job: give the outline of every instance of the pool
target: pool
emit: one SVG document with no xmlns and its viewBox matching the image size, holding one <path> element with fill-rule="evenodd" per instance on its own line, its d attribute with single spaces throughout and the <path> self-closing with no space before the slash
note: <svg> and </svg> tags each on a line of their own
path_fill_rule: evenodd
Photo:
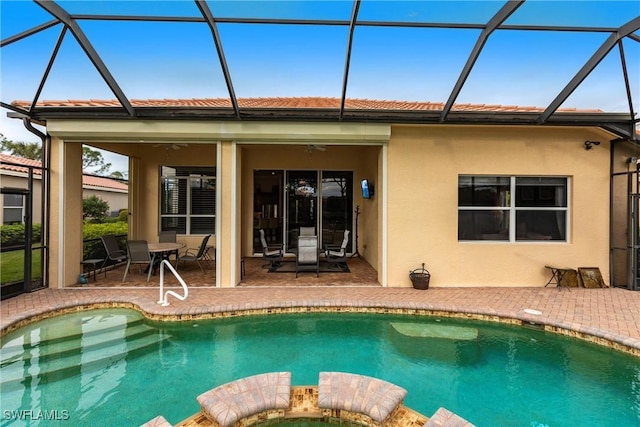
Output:
<svg viewBox="0 0 640 427">
<path fill-rule="evenodd" d="M 207 390 L 242 377 L 272 371 L 291 371 L 293 385 L 317 385 L 320 371 L 341 371 L 377 377 L 408 389 L 405 405 L 430 417 L 441 405 L 479 426 L 640 426 L 640 358 L 592 344 L 539 330 L 494 323 L 428 317 L 346 313 L 285 314 L 186 322 L 153 322 L 134 311 L 125 309 L 90 310 L 54 317 L 17 330 L 2 338 L 0 370 L 2 425 L 28 425 L 36 416 L 39 425 L 136 426 L 160 414 L 174 424 L 199 411 L 195 397 Z"/>
</svg>

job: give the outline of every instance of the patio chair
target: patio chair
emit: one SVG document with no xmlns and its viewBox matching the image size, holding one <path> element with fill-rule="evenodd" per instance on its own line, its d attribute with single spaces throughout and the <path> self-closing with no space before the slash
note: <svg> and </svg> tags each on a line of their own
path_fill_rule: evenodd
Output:
<svg viewBox="0 0 640 427">
<path fill-rule="evenodd" d="M 108 261 L 112 261 L 116 264 L 127 260 L 127 255 L 125 251 L 121 249 L 118 243 L 116 236 L 112 234 L 100 236 L 105 249 L 106 255 L 102 268 L 105 268 Z M 105 270 L 105 277 L 106 275 L 106 268 Z"/>
<path fill-rule="evenodd" d="M 262 267 L 265 268 L 274 268 L 279 266 L 282 261 L 283 257 L 283 244 L 268 244 L 266 240 L 265 235 L 264 228 L 259 230 L 261 245 L 262 243 L 263 258 L 269 262 Z"/>
<path fill-rule="evenodd" d="M 146 264 L 148 268 L 147 281 L 148 282 L 154 269 L 152 265 L 152 259 L 149 250 L 147 240 L 128 240 L 126 244 L 127 248 L 128 258 L 122 282 L 125 282 L 131 264 L 137 264 L 138 266 L 139 274 L 142 271 L 140 265 L 142 264 Z"/>
<path fill-rule="evenodd" d="M 205 259 L 206 254 L 208 241 L 212 234 L 209 234 L 204 237 L 199 247 L 187 249 L 183 254 L 178 256 L 176 263 L 176 269 L 177 271 L 180 262 L 196 262 L 200 268 L 203 274 L 205 273 L 204 269 L 200 261 Z"/>
<path fill-rule="evenodd" d="M 298 273 L 302 271 L 315 271 L 318 278 L 319 274 L 319 261 L 318 238 L 317 236 L 300 236 L 298 239 L 298 246 L 296 254 L 296 278 L 298 277 Z"/>
<path fill-rule="evenodd" d="M 169 231 L 160 231 L 159 234 L 159 240 L 157 240 L 161 243 L 176 243 L 177 239 L 177 233 L 174 229 Z M 168 260 L 171 255 L 175 255 L 176 263 L 179 255 L 179 251 L 177 249 L 176 251 L 170 252 L 166 255 Z"/>
<path fill-rule="evenodd" d="M 325 248 L 325 253 L 326 261 L 330 264 L 330 268 L 337 268 L 343 271 L 346 271 L 346 261 L 347 255 L 346 248 L 349 242 L 349 238 L 350 230 L 345 230 L 343 240 L 340 246 L 332 245 L 327 245 Z"/>
</svg>

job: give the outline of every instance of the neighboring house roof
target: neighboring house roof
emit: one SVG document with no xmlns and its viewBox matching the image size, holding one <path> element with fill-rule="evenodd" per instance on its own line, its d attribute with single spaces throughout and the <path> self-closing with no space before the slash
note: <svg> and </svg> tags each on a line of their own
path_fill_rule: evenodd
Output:
<svg viewBox="0 0 640 427">
<path fill-rule="evenodd" d="M 238 104 L 239 108 L 276 109 L 341 109 L 341 98 L 317 97 L 260 97 L 258 98 L 238 98 Z M 445 104 L 440 102 L 398 101 L 359 99 L 345 99 L 345 108 L 359 110 L 419 111 L 442 111 Z M 201 108 L 232 108 L 231 100 L 227 98 L 203 98 L 201 99 L 134 99 L 130 100 L 132 107 L 178 107 Z M 543 112 L 546 108 L 531 106 L 476 104 L 454 104 L 451 110 L 460 111 L 495 112 Z M 45 100 L 37 102 L 37 107 L 121 107 L 119 100 L 106 100 L 90 99 L 88 100 Z M 594 113 L 601 112 L 603 110 L 595 109 L 558 108 L 557 112 L 573 112 Z M 15 101 L 11 104 L 28 109 L 31 105 L 31 101 Z"/>
<path fill-rule="evenodd" d="M 41 168 L 43 164 L 39 161 L 1 153 L 0 153 L 0 174 L 3 171 L 8 171 L 24 173 L 28 173 L 28 168 L 16 165 L 16 164 L 34 167 L 34 174 L 38 175 L 42 175 L 42 170 L 36 168 Z M 83 187 L 88 188 L 103 189 L 111 191 L 124 192 L 128 191 L 128 186 L 126 183 L 115 180 L 109 178 L 93 176 L 94 175 L 83 174 Z"/>
</svg>

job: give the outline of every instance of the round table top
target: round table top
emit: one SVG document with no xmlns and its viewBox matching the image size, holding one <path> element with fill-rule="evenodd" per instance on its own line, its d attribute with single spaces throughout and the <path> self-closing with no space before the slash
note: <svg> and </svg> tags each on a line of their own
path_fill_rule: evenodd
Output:
<svg viewBox="0 0 640 427">
<path fill-rule="evenodd" d="M 180 243 L 166 242 L 162 242 L 158 243 L 148 243 L 148 247 L 150 252 L 165 252 L 177 250 L 183 248 L 184 244 Z"/>
</svg>

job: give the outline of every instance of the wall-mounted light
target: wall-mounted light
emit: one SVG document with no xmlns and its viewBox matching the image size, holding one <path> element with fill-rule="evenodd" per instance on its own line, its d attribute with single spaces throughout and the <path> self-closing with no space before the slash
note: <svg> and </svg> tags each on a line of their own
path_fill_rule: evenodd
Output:
<svg viewBox="0 0 640 427">
<path fill-rule="evenodd" d="M 600 142 L 598 141 L 588 141 L 588 140 L 584 142 L 585 149 L 587 150 L 591 150 L 593 148 L 594 144 L 595 146 L 600 145 Z"/>
</svg>

